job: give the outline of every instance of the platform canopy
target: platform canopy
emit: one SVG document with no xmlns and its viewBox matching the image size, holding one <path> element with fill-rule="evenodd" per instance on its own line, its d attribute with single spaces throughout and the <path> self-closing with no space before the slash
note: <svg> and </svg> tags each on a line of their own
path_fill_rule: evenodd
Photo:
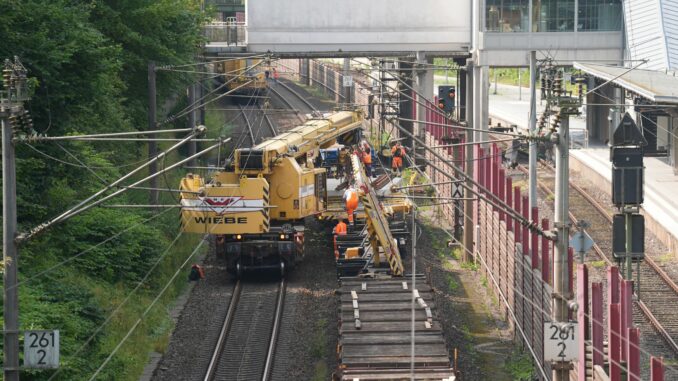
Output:
<svg viewBox="0 0 678 381">
<path fill-rule="evenodd" d="M 656 103 L 669 104 L 678 104 L 678 78 L 671 72 L 637 69 L 630 70 L 629 68 L 574 62 L 574 67 L 586 73 L 601 79 L 615 84 Z"/>
</svg>

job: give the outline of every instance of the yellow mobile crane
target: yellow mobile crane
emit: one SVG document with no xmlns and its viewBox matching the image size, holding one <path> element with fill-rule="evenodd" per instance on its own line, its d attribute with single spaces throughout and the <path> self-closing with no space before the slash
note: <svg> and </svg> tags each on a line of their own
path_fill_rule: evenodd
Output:
<svg viewBox="0 0 678 381">
<path fill-rule="evenodd" d="M 251 148 L 240 148 L 235 151 L 232 163 L 209 180 L 190 174 L 181 181 L 182 227 L 187 232 L 216 235 L 216 255 L 225 259 L 229 271 L 239 276 L 247 269 L 279 268 L 281 272 L 293 267 L 304 255 L 304 218 L 323 212 L 327 206 L 326 168 L 315 168 L 313 162 L 319 151 L 336 143 L 349 144 L 359 141 L 364 119 L 361 111 L 339 111 L 321 118 L 312 119 L 300 126 L 265 141 Z"/>
</svg>

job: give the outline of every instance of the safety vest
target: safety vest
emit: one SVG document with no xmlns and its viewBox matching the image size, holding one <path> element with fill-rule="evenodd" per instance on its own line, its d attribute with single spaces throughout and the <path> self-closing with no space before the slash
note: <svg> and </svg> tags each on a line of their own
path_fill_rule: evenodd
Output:
<svg viewBox="0 0 678 381">
<path fill-rule="evenodd" d="M 364 152 L 362 158 L 363 159 L 363 163 L 368 165 L 371 164 L 372 164 L 372 157 L 371 152 Z"/>
<path fill-rule="evenodd" d="M 345 235 L 347 232 L 347 225 L 342 221 L 341 221 L 336 225 L 335 229 L 335 233 L 338 235 Z"/>
<path fill-rule="evenodd" d="M 346 209 L 350 210 L 354 210 L 357 208 L 358 204 L 358 197 L 357 193 L 358 192 L 353 189 L 347 189 L 344 194 L 344 199 L 346 207 Z"/>
</svg>

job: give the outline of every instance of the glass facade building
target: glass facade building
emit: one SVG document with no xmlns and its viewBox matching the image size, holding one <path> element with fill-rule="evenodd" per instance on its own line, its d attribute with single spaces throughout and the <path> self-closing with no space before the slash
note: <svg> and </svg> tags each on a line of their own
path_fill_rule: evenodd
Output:
<svg viewBox="0 0 678 381">
<path fill-rule="evenodd" d="M 487 0 L 486 5 L 487 9 L 486 16 L 487 17 L 486 30 L 492 32 L 525 32 L 529 31 L 529 0 Z"/>
<path fill-rule="evenodd" d="M 485 0 L 484 18 L 485 32 L 511 33 L 516 32 L 553 32 L 596 31 L 621 31 L 621 0 Z"/>
<path fill-rule="evenodd" d="M 579 31 L 616 31 L 621 30 L 622 16 L 621 17 L 622 9 L 621 2 L 616 0 L 578 0 L 578 19 L 577 23 Z"/>
</svg>

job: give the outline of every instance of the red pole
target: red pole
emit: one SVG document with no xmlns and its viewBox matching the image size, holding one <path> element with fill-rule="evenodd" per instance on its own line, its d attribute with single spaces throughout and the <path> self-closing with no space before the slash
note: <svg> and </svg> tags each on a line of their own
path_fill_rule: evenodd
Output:
<svg viewBox="0 0 678 381">
<path fill-rule="evenodd" d="M 485 186 L 488 192 L 488 195 L 492 191 L 491 187 L 492 183 L 492 159 L 491 157 L 493 152 L 490 146 L 488 149 L 488 153 L 485 159 L 484 158 L 485 170 Z"/>
<path fill-rule="evenodd" d="M 518 186 L 514 186 L 514 209 L 517 215 L 521 215 L 521 188 Z M 522 242 L 522 231 L 521 226 L 517 219 L 514 219 L 514 227 L 515 225 L 514 238 L 515 242 L 518 243 Z"/>
<path fill-rule="evenodd" d="M 651 380 L 649 381 L 664 381 L 664 372 L 663 359 L 662 357 L 656 358 L 658 357 L 651 356 Z"/>
<path fill-rule="evenodd" d="M 621 359 L 625 362 L 629 363 L 628 350 L 629 340 L 628 333 L 628 329 L 633 327 L 632 318 L 632 310 L 633 306 L 632 303 L 633 281 L 626 280 L 622 280 L 620 289 L 621 293 L 621 330 L 622 336 Z"/>
<path fill-rule="evenodd" d="M 542 236 L 541 241 L 542 246 L 541 249 L 542 255 L 541 259 L 542 273 L 542 278 L 545 283 L 550 284 L 550 259 L 549 240 Z M 549 231 L 549 219 L 542 219 L 542 231 Z"/>
<path fill-rule="evenodd" d="M 589 326 L 588 322 L 589 318 L 588 301 L 588 270 L 586 265 L 582 264 L 577 264 L 577 288 L 576 292 L 577 298 L 577 302 L 579 307 L 577 311 L 578 330 L 579 342 L 578 354 L 579 359 L 586 359 L 586 340 L 589 339 Z M 586 381 L 586 361 L 577 361 L 577 371 L 578 381 Z"/>
<path fill-rule="evenodd" d="M 638 328 L 628 328 L 627 332 L 628 342 L 629 344 L 627 349 L 629 358 L 627 365 L 628 369 L 628 381 L 640 381 L 640 359 L 639 340 L 640 332 Z"/>
<path fill-rule="evenodd" d="M 604 346 L 603 341 L 604 337 L 603 324 L 603 286 L 601 282 L 595 282 L 591 284 L 591 313 L 592 323 L 591 336 L 593 351 L 593 365 L 604 366 Z"/>
<path fill-rule="evenodd" d="M 523 255 L 529 255 L 529 242 L 530 244 L 529 235 L 529 231 L 527 227 L 523 225 L 522 230 L 522 238 L 521 240 L 523 244 Z M 522 196 L 522 208 L 521 206 L 522 215 L 525 220 L 529 220 L 530 209 L 529 208 L 529 200 L 528 196 Z"/>
<path fill-rule="evenodd" d="M 609 369 L 609 373 L 610 381 L 621 381 L 620 366 L 619 367 L 620 359 L 620 346 L 621 346 L 619 333 L 620 321 L 620 307 L 619 303 L 610 303 L 608 306 L 609 309 L 608 314 L 608 347 Z"/>
<path fill-rule="evenodd" d="M 499 187 L 499 169 L 500 165 L 494 160 L 492 162 L 492 194 L 497 197 L 499 196 L 499 191 L 498 193 Z M 495 206 L 494 205 L 493 210 L 497 211 L 499 209 Z"/>
<path fill-rule="evenodd" d="M 539 269 L 539 246 L 538 241 L 539 237 L 536 232 L 530 232 L 531 240 L 531 263 L 532 269 Z M 538 220 L 538 207 L 533 207 L 531 211 L 531 220 L 536 224 Z"/>
<path fill-rule="evenodd" d="M 620 302 L 619 289 L 619 271 L 617 266 L 607 267 L 607 281 L 608 289 L 607 287 L 608 303 L 612 304 Z"/>
<path fill-rule="evenodd" d="M 481 186 L 486 187 L 484 173 L 484 167 L 483 162 L 484 154 L 484 149 L 479 147 L 477 149 L 478 156 L 476 157 L 480 160 L 478 160 L 478 165 L 474 166 L 477 170 L 477 179 L 476 179 Z"/>
<path fill-rule="evenodd" d="M 507 176 L 505 186 L 506 204 L 509 206 L 513 206 L 513 191 L 512 193 L 513 187 L 512 178 Z M 507 215 L 506 221 L 507 225 L 507 231 L 514 231 L 514 220 L 512 216 Z"/>
<path fill-rule="evenodd" d="M 497 190 L 499 199 L 505 202 L 506 200 L 505 196 L 506 182 L 505 170 L 502 168 L 498 170 L 498 175 Z M 505 221 L 505 215 L 506 213 L 500 210 L 499 214 L 500 220 L 501 221 Z"/>
</svg>

